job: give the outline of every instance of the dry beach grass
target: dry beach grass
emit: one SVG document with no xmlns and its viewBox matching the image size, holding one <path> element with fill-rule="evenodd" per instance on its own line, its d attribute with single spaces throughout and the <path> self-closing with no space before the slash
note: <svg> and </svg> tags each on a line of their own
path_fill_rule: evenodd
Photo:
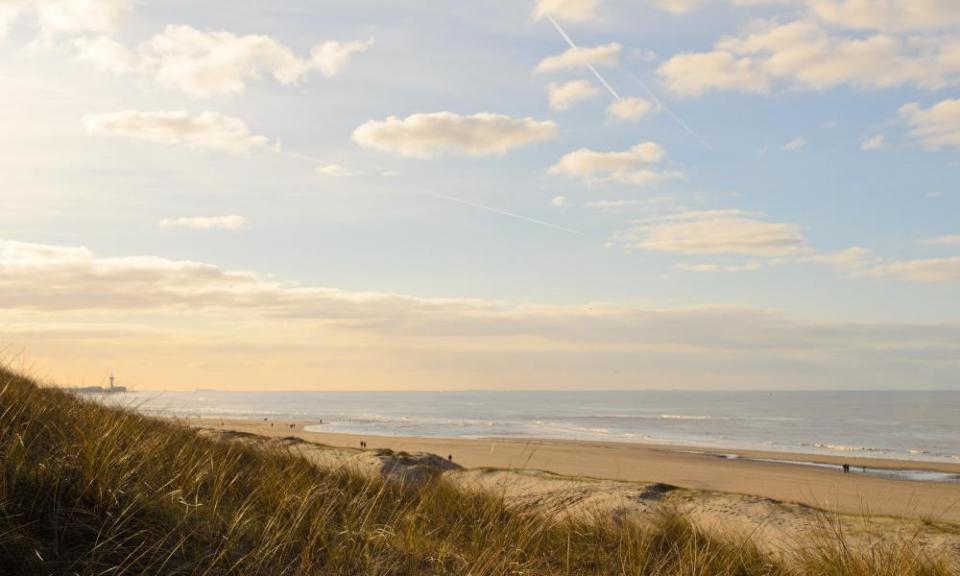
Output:
<svg viewBox="0 0 960 576">
<path fill-rule="evenodd" d="M 367 474 L 347 466 L 323 466 L 280 442 L 230 442 L 174 422 L 147 417 L 133 411 L 106 407 L 7 371 L 0 376 L 0 573 L 14 575 L 49 574 L 108 575 L 171 574 L 211 575 L 452 574 L 493 575 L 520 574 L 743 575 L 857 574 L 954 575 L 950 558 L 932 556 L 906 538 L 866 548 L 851 545 L 827 518 L 818 534 L 776 555 L 765 551 L 739 530 L 700 526 L 686 515 L 664 507 L 643 522 L 606 516 L 549 514 L 534 503 L 517 503 L 492 490 L 467 490 L 438 472 L 409 481 Z"/>
</svg>

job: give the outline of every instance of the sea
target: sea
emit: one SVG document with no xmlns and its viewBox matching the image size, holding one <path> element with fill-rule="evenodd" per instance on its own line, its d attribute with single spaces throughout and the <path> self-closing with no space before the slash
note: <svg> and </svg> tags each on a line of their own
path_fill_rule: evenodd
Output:
<svg viewBox="0 0 960 576">
<path fill-rule="evenodd" d="M 887 458 L 917 461 L 960 462 L 960 391 L 723 391 L 496 391 L 410 392 L 244 392 L 201 390 L 186 392 L 132 392 L 103 397 L 106 402 L 119 403 L 155 415 L 234 419 L 301 420 L 315 422 L 307 430 L 368 435 L 473 438 L 566 439 L 671 444 L 714 449 L 743 449 Z"/>
</svg>

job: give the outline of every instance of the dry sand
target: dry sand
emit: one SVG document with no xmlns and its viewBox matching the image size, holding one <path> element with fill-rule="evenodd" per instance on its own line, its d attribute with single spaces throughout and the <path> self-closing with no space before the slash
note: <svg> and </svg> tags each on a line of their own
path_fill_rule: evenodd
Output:
<svg viewBox="0 0 960 576">
<path fill-rule="evenodd" d="M 960 465 L 732 450 L 705 453 L 701 448 L 635 444 L 544 440 L 407 438 L 304 432 L 305 422 L 193 419 L 187 423 L 219 438 L 287 444 L 321 465 L 348 465 L 373 474 L 418 478 L 424 472 L 439 470 L 459 485 L 496 491 L 513 503 L 537 505 L 560 513 L 604 513 L 619 518 L 642 518 L 661 505 L 680 508 L 704 524 L 739 528 L 773 547 L 791 543 L 828 520 L 843 523 L 848 534 L 857 540 L 907 534 L 926 547 L 960 553 L 960 484 L 887 479 L 801 465 L 720 458 L 719 454 L 735 453 L 752 458 L 800 460 L 878 468 L 917 468 L 960 473 Z M 454 465 L 446 463 L 446 455 L 453 455 Z M 367 443 L 367 450 L 359 450 L 361 439 Z M 411 454 L 399 460 L 398 451 Z"/>
</svg>

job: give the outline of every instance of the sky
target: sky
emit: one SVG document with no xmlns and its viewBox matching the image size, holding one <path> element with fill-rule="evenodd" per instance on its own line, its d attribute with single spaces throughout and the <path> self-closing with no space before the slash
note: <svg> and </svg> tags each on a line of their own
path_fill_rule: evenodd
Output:
<svg viewBox="0 0 960 576">
<path fill-rule="evenodd" d="M 0 0 L 0 352 L 8 364 L 62 385 L 103 384 L 112 371 L 121 383 L 143 390 L 214 388 L 242 390 L 675 389 L 960 389 L 960 4 L 952 0 L 355 0 L 303 1 Z"/>
</svg>

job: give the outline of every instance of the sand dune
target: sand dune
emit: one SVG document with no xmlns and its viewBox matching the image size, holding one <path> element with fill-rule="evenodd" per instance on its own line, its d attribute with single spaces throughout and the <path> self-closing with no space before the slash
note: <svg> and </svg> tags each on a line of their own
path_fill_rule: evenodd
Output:
<svg viewBox="0 0 960 576">
<path fill-rule="evenodd" d="M 534 505 L 557 514 L 602 514 L 617 518 L 643 519 L 664 506 L 681 509 L 706 526 L 734 527 L 774 550 L 816 531 L 824 522 L 835 524 L 856 540 L 865 541 L 905 534 L 926 548 L 960 550 L 960 484 L 895 480 L 790 464 L 724 459 L 708 453 L 693 453 L 688 448 L 588 442 L 363 437 L 368 449 L 359 450 L 360 436 L 303 432 L 304 423 L 203 420 L 189 420 L 190 424 L 220 438 L 284 444 L 322 465 L 350 466 L 364 472 L 417 483 L 438 473 L 463 486 L 497 492 L 516 505 Z M 917 467 L 915 462 L 847 459 L 858 466 Z M 840 462 L 838 458 L 744 452 L 754 458 L 784 458 Z M 960 471 L 960 466 L 937 464 L 929 466 L 942 471 Z"/>
</svg>

